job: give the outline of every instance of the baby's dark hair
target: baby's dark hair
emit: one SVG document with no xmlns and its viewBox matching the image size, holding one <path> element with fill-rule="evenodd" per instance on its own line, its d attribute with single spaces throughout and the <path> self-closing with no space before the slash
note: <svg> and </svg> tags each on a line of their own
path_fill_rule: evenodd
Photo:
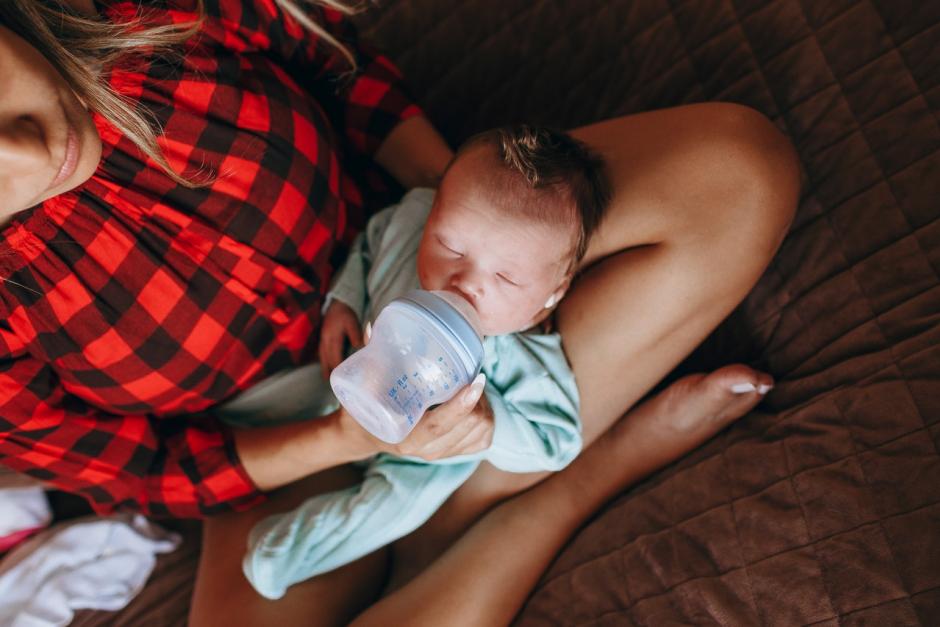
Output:
<svg viewBox="0 0 940 627">
<path fill-rule="evenodd" d="M 611 185 L 607 176 L 603 159 L 588 146 L 562 131 L 546 127 L 524 124 L 515 124 L 488 130 L 473 136 L 460 146 L 457 156 L 476 146 L 485 145 L 495 149 L 498 160 L 517 181 L 520 177 L 529 190 L 546 193 L 557 199 L 559 191 L 566 196 L 567 205 L 574 205 L 580 224 L 573 252 L 573 265 L 577 264 L 585 254 L 590 238 L 602 220 L 612 195 Z M 569 222 L 572 216 L 559 214 L 558 203 L 539 203 L 527 207 L 527 212 L 544 221 L 555 223 Z"/>
</svg>

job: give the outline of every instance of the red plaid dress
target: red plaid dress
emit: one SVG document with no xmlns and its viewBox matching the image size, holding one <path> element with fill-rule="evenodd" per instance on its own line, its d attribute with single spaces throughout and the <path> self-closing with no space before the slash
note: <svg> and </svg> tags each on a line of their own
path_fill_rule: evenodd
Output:
<svg viewBox="0 0 940 627">
<path fill-rule="evenodd" d="M 398 71 L 383 57 L 363 53 L 346 22 L 337 13 L 321 11 L 320 21 L 358 54 L 360 72 L 343 83 L 336 76 L 347 67 L 339 51 L 305 31 L 271 0 L 206 0 L 207 14 L 198 37 L 187 43 L 182 61 L 142 55 L 110 73 L 112 87 L 153 112 L 165 131 L 159 142 L 175 170 L 192 174 L 207 164 L 218 177 L 207 189 L 180 188 L 102 118 L 94 118 L 104 146 L 102 162 L 92 178 L 82 186 L 19 215 L 0 230 L 0 463 L 65 490 L 85 496 L 100 513 L 128 505 L 156 515 L 195 516 L 249 506 L 262 498 L 237 458 L 230 431 L 204 411 L 273 372 L 314 359 L 321 299 L 336 265 L 363 218 L 363 190 L 347 173 L 375 150 L 394 125 L 420 111 L 400 90 Z M 192 21 L 194 0 L 110 0 L 97 5 L 107 20 L 128 20 L 144 5 L 157 23 Z"/>
</svg>

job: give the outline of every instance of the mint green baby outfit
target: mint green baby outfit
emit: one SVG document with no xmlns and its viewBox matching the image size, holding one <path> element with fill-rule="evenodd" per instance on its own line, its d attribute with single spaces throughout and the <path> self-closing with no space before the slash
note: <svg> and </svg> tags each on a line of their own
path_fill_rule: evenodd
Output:
<svg viewBox="0 0 940 627">
<path fill-rule="evenodd" d="M 281 598 L 288 586 L 351 562 L 410 533 L 428 519 L 457 488 L 468 479 L 483 459 L 508 472 L 556 471 L 573 461 L 581 447 L 579 400 L 574 377 L 562 351 L 560 335 L 528 331 L 485 338 L 483 372 L 488 379 L 484 390 L 496 420 L 492 445 L 483 452 L 433 461 L 381 454 L 360 463 L 365 464 L 363 483 L 348 489 L 314 496 L 293 511 L 265 518 L 251 531 L 242 570 L 258 592 L 271 599 Z M 327 296 L 325 308 L 334 298 L 350 306 L 362 321 L 373 320 L 387 303 L 419 286 L 416 269 L 417 248 L 435 195 L 432 189 L 415 189 L 405 195 L 401 202 L 376 214 L 355 242 L 348 259 Z M 329 412 L 338 405 L 326 386 L 314 392 L 322 402 L 318 411 Z M 313 384 L 319 377 L 307 377 Z"/>
</svg>

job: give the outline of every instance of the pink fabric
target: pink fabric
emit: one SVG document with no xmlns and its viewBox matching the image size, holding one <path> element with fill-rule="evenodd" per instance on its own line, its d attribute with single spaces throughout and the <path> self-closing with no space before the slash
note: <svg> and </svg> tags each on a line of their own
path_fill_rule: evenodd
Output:
<svg viewBox="0 0 940 627">
<path fill-rule="evenodd" d="M 20 530 L 0 538 L 0 553 L 6 552 L 39 531 L 43 530 L 46 527 L 41 526 Z"/>
</svg>

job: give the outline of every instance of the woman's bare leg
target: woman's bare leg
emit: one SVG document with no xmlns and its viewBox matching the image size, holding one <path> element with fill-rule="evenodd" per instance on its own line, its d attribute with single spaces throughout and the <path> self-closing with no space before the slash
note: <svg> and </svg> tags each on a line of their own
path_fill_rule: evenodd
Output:
<svg viewBox="0 0 940 627">
<path fill-rule="evenodd" d="M 567 468 L 489 511 L 427 568 L 400 589 L 394 591 L 357 618 L 353 625 L 360 627 L 405 624 L 412 626 L 496 626 L 509 624 L 558 550 L 579 525 L 607 500 L 627 486 L 701 444 L 760 401 L 760 393 L 733 394 L 729 387 L 743 378 L 769 385 L 769 379 L 742 366 L 729 366 L 707 376 L 691 374 L 637 407 L 598 439 Z"/>
<path fill-rule="evenodd" d="M 387 575 L 387 550 L 380 550 L 344 567 L 295 585 L 278 601 L 270 601 L 257 594 L 242 574 L 241 564 L 249 531 L 263 517 L 293 508 L 312 495 L 344 488 L 361 480 L 361 474 L 344 465 L 317 474 L 278 490 L 261 506 L 245 512 L 230 513 L 207 519 L 204 524 L 202 547 L 189 619 L 191 627 L 228 625 L 241 627 L 282 625 L 287 626 L 346 626 L 354 616 L 377 599 Z"/>
<path fill-rule="evenodd" d="M 585 258 L 586 271 L 577 280 L 557 310 L 558 326 L 579 387 L 585 445 L 597 438 L 681 361 L 733 310 L 760 277 L 782 240 L 795 212 L 799 186 L 798 163 L 789 142 L 758 113 L 734 105 L 704 104 L 652 112 L 600 122 L 571 132 L 604 154 L 615 190 L 611 207 Z M 509 474 L 484 463 L 424 526 L 394 545 L 395 567 L 391 586 L 396 588 L 433 559 L 487 509 L 500 500 L 541 480 L 547 474 Z"/>
<path fill-rule="evenodd" d="M 790 147 L 763 119 L 740 108 L 705 105 L 625 117 L 576 130 L 574 134 L 599 149 L 609 162 L 616 195 L 608 218 L 589 249 L 585 266 L 602 260 L 587 271 L 558 308 L 559 328 L 581 392 L 585 442 L 594 440 L 693 349 L 749 291 L 781 241 L 796 203 L 797 171 Z M 493 625 L 508 622 L 560 545 L 578 524 L 612 493 L 702 442 L 758 399 L 756 395 L 728 400 L 720 377 L 683 380 L 634 410 L 599 445 L 590 447 L 568 469 L 492 511 L 430 568 L 356 620 L 365 624 L 472 624 Z M 263 511 L 215 519 L 208 525 L 194 599 L 192 624 L 338 624 L 364 604 L 385 578 L 385 555 L 373 556 L 294 587 L 277 603 L 266 602 L 249 589 L 239 567 L 247 532 L 259 517 L 288 508 L 311 493 L 302 489 Z M 485 464 L 424 527 L 395 545 L 401 572 L 416 572 L 436 556 L 496 502 L 539 481 L 545 474 L 509 475 Z M 736 381 L 759 377 L 755 372 L 731 371 Z M 614 462 L 621 464 L 619 475 L 609 472 Z"/>
</svg>

